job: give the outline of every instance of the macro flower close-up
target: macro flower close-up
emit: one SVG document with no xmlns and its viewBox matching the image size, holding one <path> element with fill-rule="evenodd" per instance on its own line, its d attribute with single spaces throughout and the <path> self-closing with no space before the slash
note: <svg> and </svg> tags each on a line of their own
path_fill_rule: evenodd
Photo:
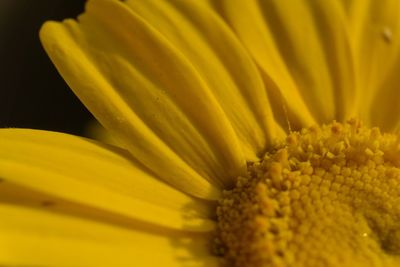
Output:
<svg viewBox="0 0 400 267">
<path fill-rule="evenodd" d="M 39 33 L 42 45 L 57 70 L 71 89 L 101 125 L 91 139 L 59 132 L 16 128 L 0 128 L 0 266 L 117 266 L 298 267 L 391 267 L 400 266 L 400 76 L 400 0 L 292 0 L 88 0 L 83 14 L 73 19 L 45 22 Z"/>
</svg>

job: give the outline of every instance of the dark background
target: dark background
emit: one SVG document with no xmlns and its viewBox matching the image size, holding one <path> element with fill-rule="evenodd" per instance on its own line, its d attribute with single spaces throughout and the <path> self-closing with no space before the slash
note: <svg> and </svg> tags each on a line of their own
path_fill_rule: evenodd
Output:
<svg viewBox="0 0 400 267">
<path fill-rule="evenodd" d="M 42 129 L 58 131 L 81 135 L 88 121 L 92 119 L 91 115 L 79 101 L 65 83 L 55 69 L 42 48 L 38 36 L 38 31 L 45 20 L 60 20 L 71 17 L 75 18 L 79 14 L 83 12 L 85 0 L 0 0 L 0 127 L 16 127 Z"/>
</svg>

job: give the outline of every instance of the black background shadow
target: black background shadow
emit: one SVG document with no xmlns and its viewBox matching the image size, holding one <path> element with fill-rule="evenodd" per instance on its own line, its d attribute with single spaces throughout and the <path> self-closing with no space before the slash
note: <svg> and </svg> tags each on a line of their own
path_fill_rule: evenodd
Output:
<svg viewBox="0 0 400 267">
<path fill-rule="evenodd" d="M 93 118 L 75 96 L 57 72 L 42 48 L 38 36 L 38 32 L 42 24 L 47 20 L 60 20 L 71 17 L 75 18 L 79 14 L 83 12 L 85 0 L 0 0 L 0 127 L 16 127 L 42 129 L 58 131 L 81 135 L 87 122 Z"/>
</svg>

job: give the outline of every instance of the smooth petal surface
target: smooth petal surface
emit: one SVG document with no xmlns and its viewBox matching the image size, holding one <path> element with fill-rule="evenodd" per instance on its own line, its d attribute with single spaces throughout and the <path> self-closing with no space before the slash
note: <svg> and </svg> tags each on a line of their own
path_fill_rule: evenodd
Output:
<svg viewBox="0 0 400 267">
<path fill-rule="evenodd" d="M 167 182 L 188 193 L 203 198 L 219 198 L 214 186 L 231 186 L 235 177 L 245 172 L 245 158 L 236 134 L 224 112 L 207 84 L 190 61 L 163 36 L 149 24 L 120 1 L 106 0 L 93 0 L 88 2 L 85 13 L 79 18 L 79 22 L 68 20 L 63 23 L 47 22 L 41 30 L 41 39 L 47 52 L 66 81 L 88 108 L 105 127 L 122 141 L 133 156 Z"/>
<path fill-rule="evenodd" d="M 379 126 L 389 130 L 387 123 L 389 120 L 393 127 L 392 119 L 390 114 L 387 122 L 383 121 L 382 115 L 386 117 L 389 113 L 396 114 L 395 110 L 399 104 L 390 105 L 392 97 L 399 98 L 395 95 L 398 90 L 398 70 L 400 41 L 400 2 L 396 0 L 385 0 L 381 1 L 367 0 L 342 0 L 343 6 L 348 18 L 348 22 L 350 31 L 350 38 L 353 51 L 356 70 L 357 87 L 363 96 L 353 103 L 359 111 L 359 115 L 368 125 Z"/>
<path fill-rule="evenodd" d="M 311 124 L 325 122 L 335 119 L 343 119 L 352 115 L 352 99 L 355 94 L 350 49 L 345 28 L 345 17 L 339 3 L 335 1 L 306 1 L 302 0 L 290 1 L 282 1 L 278 0 L 264 1 L 251 0 L 247 1 L 233 0 L 220 1 L 214 1 L 215 9 L 223 15 L 236 32 L 263 72 L 266 84 L 275 103 L 274 109 L 281 113 L 281 124 L 288 119 L 297 129 Z"/>
<path fill-rule="evenodd" d="M 209 235 L 191 234 L 180 232 L 161 231 L 144 226 L 136 228 L 131 228 L 105 223 L 89 218 L 76 217 L 68 214 L 62 214 L 4 203 L 0 203 L 0 266 L 7 266 L 88 266 L 161 266 L 172 267 L 195 266 L 218 266 L 217 261 L 209 252 L 208 243 Z"/>
<path fill-rule="evenodd" d="M 182 229 L 190 231 L 211 231 L 214 227 L 214 222 L 210 219 L 212 210 L 211 204 L 190 197 L 156 179 L 146 172 L 139 169 L 131 160 L 127 152 L 111 146 L 102 145 L 89 140 L 64 134 L 34 130 L 10 129 L 0 129 L 0 176 L 2 180 L 0 184 L 1 191 L 0 195 L 5 196 L 7 192 L 11 193 L 9 198 L 17 201 L 20 196 L 14 192 L 13 185 L 32 190 L 37 194 L 35 205 L 50 203 L 53 209 L 61 209 L 75 205 L 101 210 L 117 217 L 150 223 L 176 229 Z M 43 194 L 42 200 L 39 193 Z"/>
<path fill-rule="evenodd" d="M 226 24 L 213 12 L 197 1 L 184 1 L 180 0 L 166 1 L 148 0 L 150 1 L 131 0 L 126 2 L 128 6 L 156 29 L 164 36 L 192 63 L 196 70 L 206 82 L 232 125 L 246 155 L 247 160 L 257 160 L 257 154 L 265 149 L 277 135 L 277 126 L 274 120 L 264 85 L 256 67 L 244 49 Z"/>
<path fill-rule="evenodd" d="M 369 122 L 371 125 L 378 126 L 386 132 L 395 132 L 400 133 L 400 107 L 399 103 L 400 95 L 400 59 L 399 55 L 398 55 L 391 71 L 386 77 L 385 81 L 375 91 L 375 96 L 369 109 L 369 112 L 364 115 L 369 118 Z"/>
</svg>

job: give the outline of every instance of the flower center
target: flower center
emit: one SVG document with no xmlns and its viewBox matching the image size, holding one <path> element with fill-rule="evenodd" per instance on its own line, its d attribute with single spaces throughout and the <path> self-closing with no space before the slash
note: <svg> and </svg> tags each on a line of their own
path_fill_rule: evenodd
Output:
<svg viewBox="0 0 400 267">
<path fill-rule="evenodd" d="M 231 190 L 225 191 L 217 209 L 218 223 L 218 232 L 215 241 L 216 253 L 223 256 L 226 266 L 257 267 L 263 266 L 330 267 L 336 266 L 351 267 L 400 266 L 400 139 L 397 135 L 381 134 L 378 128 L 365 128 L 355 119 L 344 124 L 334 123 L 320 127 L 313 127 L 292 133 L 282 142 L 274 146 L 260 162 L 248 163 L 248 175 L 237 179 L 236 187 Z"/>
</svg>

